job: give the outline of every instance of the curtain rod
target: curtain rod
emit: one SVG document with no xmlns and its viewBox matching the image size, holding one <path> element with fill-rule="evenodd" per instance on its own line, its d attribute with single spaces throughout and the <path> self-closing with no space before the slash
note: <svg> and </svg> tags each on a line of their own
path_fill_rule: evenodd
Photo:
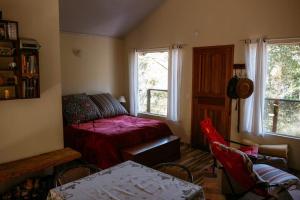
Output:
<svg viewBox="0 0 300 200">
<path fill-rule="evenodd" d="M 165 50 L 170 48 L 171 47 L 173 48 L 175 46 L 180 46 L 178 47 L 182 48 L 186 46 L 188 45 L 186 44 L 173 44 L 169 45 L 157 47 L 143 48 L 134 48 L 135 50 L 140 51 L 145 51 L 149 50 L 147 51 L 156 50 Z"/>
<path fill-rule="evenodd" d="M 300 40 L 300 37 L 288 37 L 286 38 L 266 38 L 267 41 L 271 41 L 282 40 Z"/>
<path fill-rule="evenodd" d="M 134 50 L 139 51 L 147 51 L 162 50 L 166 50 L 170 48 L 167 46 L 160 46 L 162 47 L 158 47 L 144 48 L 134 48 Z"/>
<path fill-rule="evenodd" d="M 295 36 L 297 37 L 289 37 L 275 38 L 267 38 L 267 37 L 263 39 L 266 41 L 273 41 L 288 40 L 300 40 L 300 36 Z M 241 39 L 243 40 L 238 40 L 243 42 L 257 40 L 255 39 Z"/>
</svg>

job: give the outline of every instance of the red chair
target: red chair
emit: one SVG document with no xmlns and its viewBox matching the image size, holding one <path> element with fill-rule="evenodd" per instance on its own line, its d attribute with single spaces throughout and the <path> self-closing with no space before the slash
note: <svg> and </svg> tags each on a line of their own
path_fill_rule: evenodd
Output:
<svg viewBox="0 0 300 200">
<path fill-rule="evenodd" d="M 209 142 L 211 151 L 215 160 L 214 167 L 216 167 L 216 160 L 220 163 L 223 170 L 232 192 L 235 196 L 240 197 L 246 194 L 250 191 L 252 191 L 257 194 L 266 197 L 271 197 L 288 188 L 292 185 L 299 184 L 299 179 L 296 177 L 288 173 L 268 165 L 262 164 L 253 164 L 249 157 L 250 155 L 252 159 L 256 157 L 258 153 L 258 147 L 254 146 L 247 146 L 237 142 L 227 141 L 222 137 L 214 127 L 211 120 L 208 118 L 200 122 L 200 125 L 203 135 L 204 133 Z M 230 177 L 231 177 L 245 190 L 241 194 L 236 193 L 231 182 Z M 239 150 L 234 148 L 229 147 L 230 143 L 234 143 L 238 144 L 242 146 Z"/>
<path fill-rule="evenodd" d="M 208 140 L 209 144 L 211 144 L 214 142 L 218 142 L 227 146 L 230 146 L 230 143 L 232 143 L 242 146 L 238 149 L 245 153 L 253 159 L 254 159 L 257 157 L 258 153 L 258 147 L 256 146 L 251 146 L 243 144 L 233 141 L 227 141 L 223 138 L 221 134 L 219 134 L 217 130 L 214 127 L 210 118 L 206 118 L 200 122 L 200 127 L 202 131 L 202 132 L 206 137 Z"/>
<path fill-rule="evenodd" d="M 281 170 L 268 165 L 262 164 L 253 164 L 247 155 L 239 150 L 227 146 L 219 142 L 213 142 L 211 145 L 211 149 L 212 153 L 222 166 L 222 168 L 229 182 L 232 192 L 235 196 L 240 198 L 249 192 L 252 192 L 267 199 L 272 197 L 276 197 L 282 192 L 290 189 L 294 185 L 299 187 L 300 182 L 298 178 L 288 173 Z M 233 178 L 245 191 L 237 195 L 234 190 L 229 178 L 229 176 Z"/>
</svg>

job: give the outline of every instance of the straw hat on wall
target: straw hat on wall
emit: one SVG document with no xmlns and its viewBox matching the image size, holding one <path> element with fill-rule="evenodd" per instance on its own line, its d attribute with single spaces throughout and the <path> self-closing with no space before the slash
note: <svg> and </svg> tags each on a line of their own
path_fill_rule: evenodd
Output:
<svg viewBox="0 0 300 200">
<path fill-rule="evenodd" d="M 253 92 L 254 87 L 253 84 L 252 80 L 251 80 L 247 78 L 239 78 L 239 79 L 236 85 L 236 93 L 239 98 L 245 99 L 249 97 L 250 97 Z"/>
</svg>

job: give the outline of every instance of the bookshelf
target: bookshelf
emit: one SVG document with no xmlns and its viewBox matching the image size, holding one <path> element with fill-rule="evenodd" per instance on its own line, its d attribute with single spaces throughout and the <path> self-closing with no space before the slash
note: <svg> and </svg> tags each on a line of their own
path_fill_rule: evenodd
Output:
<svg viewBox="0 0 300 200">
<path fill-rule="evenodd" d="M 0 100 L 24 99 L 39 98 L 40 96 L 39 54 L 39 49 L 36 41 L 32 39 L 20 39 L 19 36 L 18 26 L 18 22 L 14 21 L 6 20 L 0 20 Z"/>
<path fill-rule="evenodd" d="M 38 98 L 40 97 L 39 76 L 39 62 L 38 58 L 39 58 L 37 50 L 25 49 L 20 49 L 21 63 L 21 83 L 20 90 L 21 98 Z"/>
</svg>

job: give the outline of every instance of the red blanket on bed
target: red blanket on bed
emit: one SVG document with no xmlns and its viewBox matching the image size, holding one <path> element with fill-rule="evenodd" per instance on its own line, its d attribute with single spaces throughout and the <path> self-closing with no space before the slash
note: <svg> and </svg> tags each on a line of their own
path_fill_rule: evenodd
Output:
<svg viewBox="0 0 300 200">
<path fill-rule="evenodd" d="M 157 120 L 147 119 L 124 115 L 116 117 L 96 120 L 93 122 L 89 122 L 76 125 L 66 126 L 64 129 L 64 139 L 65 145 L 74 149 L 82 153 L 83 158 L 90 163 L 96 164 L 100 168 L 104 169 L 119 163 L 122 162 L 120 149 L 143 143 L 166 136 L 171 135 L 172 133 L 168 126 L 163 122 Z"/>
</svg>

